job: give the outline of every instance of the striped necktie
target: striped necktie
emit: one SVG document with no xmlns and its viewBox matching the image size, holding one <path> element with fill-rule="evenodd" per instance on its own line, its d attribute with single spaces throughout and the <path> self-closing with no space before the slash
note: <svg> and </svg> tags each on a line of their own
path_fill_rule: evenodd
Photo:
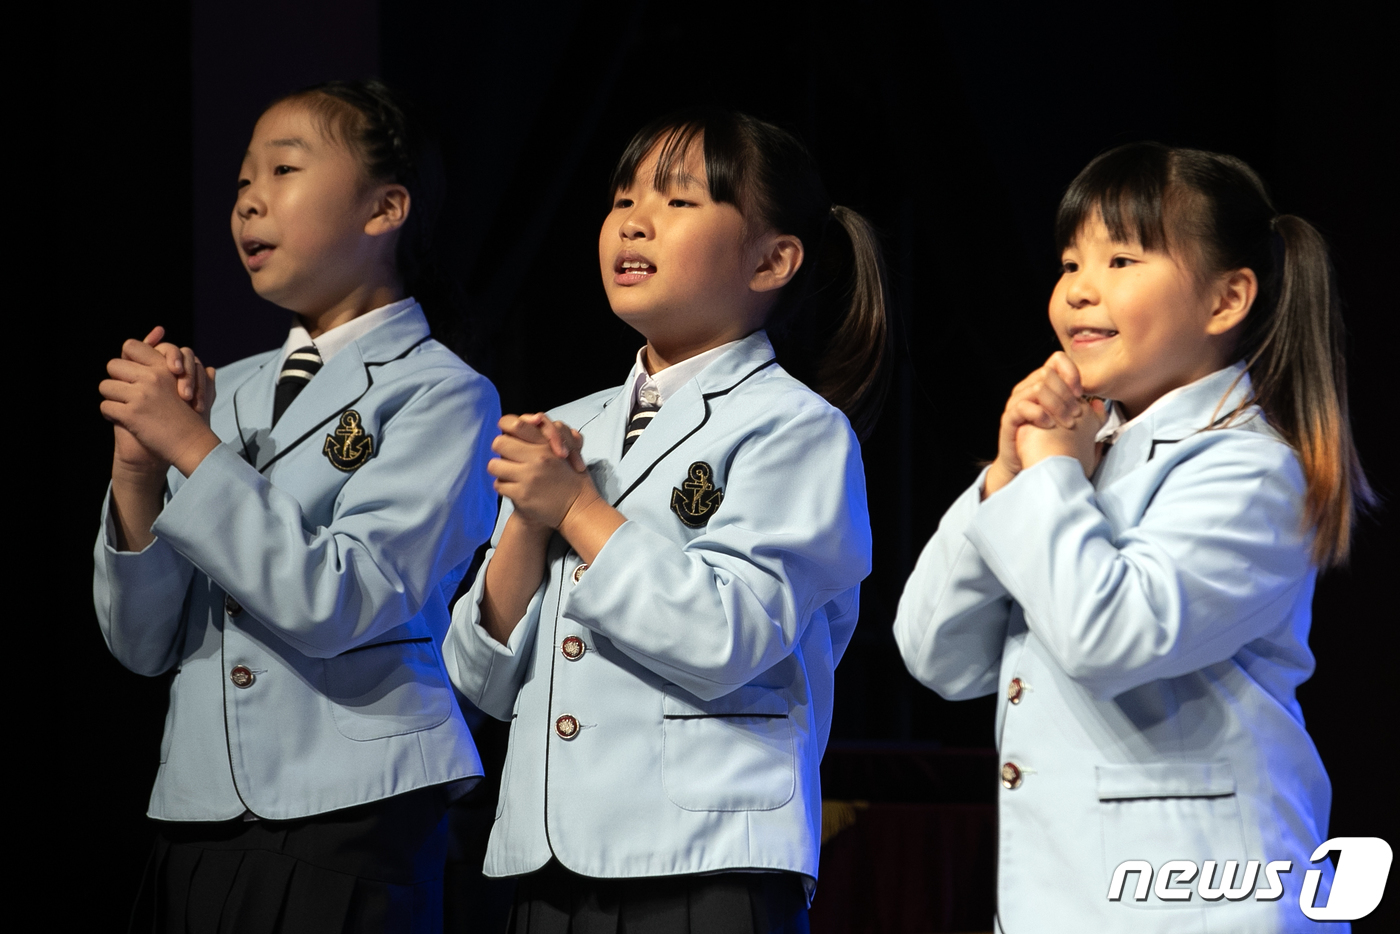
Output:
<svg viewBox="0 0 1400 934">
<path fill-rule="evenodd" d="M 639 399 L 631 414 L 623 444 L 623 455 L 624 457 L 658 412 L 660 407 L 660 398 L 655 389 L 648 387 L 643 389 L 639 395 Z"/>
<path fill-rule="evenodd" d="M 294 399 L 311 380 L 322 367 L 323 361 L 314 345 L 307 345 L 296 350 L 289 355 L 279 375 L 275 391 L 273 421 L 274 426 Z"/>
</svg>

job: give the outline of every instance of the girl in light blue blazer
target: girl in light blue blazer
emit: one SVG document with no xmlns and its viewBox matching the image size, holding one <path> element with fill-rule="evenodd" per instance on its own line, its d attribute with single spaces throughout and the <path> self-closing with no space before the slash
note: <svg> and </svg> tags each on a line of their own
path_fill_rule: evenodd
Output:
<svg viewBox="0 0 1400 934">
<path fill-rule="evenodd" d="M 1315 577 L 1347 554 L 1355 500 L 1369 497 L 1348 427 L 1339 317 L 1324 243 L 1306 221 L 1275 212 L 1256 174 L 1234 157 L 1144 143 L 1121 147 L 1095 159 L 1069 187 L 1057 219 L 1064 269 L 1050 301 L 1049 316 L 1064 349 L 1014 388 L 1004 411 L 996 460 L 947 512 L 904 589 L 895 637 L 914 676 L 950 700 L 1000 693 L 996 725 L 1000 770 L 997 927 L 1002 932 L 1276 932 L 1326 929 L 1302 913 L 1327 898 L 1331 864 L 1310 859 L 1327 834 L 1330 787 L 1294 693 L 1314 668 L 1307 641 Z"/>
<path fill-rule="evenodd" d="M 95 603 L 105 639 L 120 663 L 143 675 L 175 672 L 150 811 L 159 828 L 134 927 L 166 931 L 440 931 L 447 798 L 481 776 L 480 761 L 447 679 L 438 647 L 447 630 L 449 602 L 496 510 L 485 465 L 499 408 L 493 386 L 432 338 L 422 310 L 409 295 L 435 197 L 432 155 L 389 90 L 376 82 L 336 82 L 289 96 L 262 114 L 243 160 L 231 222 L 239 254 L 258 294 L 296 313 L 284 347 L 221 368 L 214 400 L 214 378 L 189 351 L 129 340 L 102 385 L 102 412 L 117 426 L 113 477 L 96 546 Z"/>
<path fill-rule="evenodd" d="M 705 112 L 667 118 L 639 131 L 620 160 L 599 242 L 600 272 L 614 312 L 647 338 L 625 383 L 541 415 L 504 418 L 490 469 L 506 499 L 484 567 L 457 607 L 446 649 L 453 681 L 480 708 L 511 723 L 509 754 L 485 868 L 490 876 L 520 876 L 512 925 L 516 932 L 646 931 L 805 931 L 807 903 L 817 875 L 820 822 L 819 764 L 831 726 L 834 670 L 858 620 L 858 585 L 870 570 L 871 542 L 857 432 L 871 426 L 880 399 L 887 340 L 882 266 L 870 228 L 855 212 L 829 203 L 808 153 L 790 134 L 742 114 Z"/>
</svg>

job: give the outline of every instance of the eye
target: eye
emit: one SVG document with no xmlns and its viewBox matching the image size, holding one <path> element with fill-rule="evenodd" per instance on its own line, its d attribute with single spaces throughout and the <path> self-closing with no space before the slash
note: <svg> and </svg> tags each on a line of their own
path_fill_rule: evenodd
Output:
<svg viewBox="0 0 1400 934">
<path fill-rule="evenodd" d="M 296 170 L 295 167 L 287 165 L 279 165 L 274 168 L 273 173 L 276 176 L 286 175 Z"/>
<path fill-rule="evenodd" d="M 1110 268 L 1125 268 L 1133 264 L 1137 261 L 1127 256 L 1114 256 L 1110 262 Z"/>
<path fill-rule="evenodd" d="M 1078 271 L 1079 267 L 1078 263 L 1066 260 L 1062 262 L 1062 274 L 1066 274 L 1076 272 Z"/>
<path fill-rule="evenodd" d="M 620 198 L 615 201 L 614 206 L 615 209 L 621 209 L 630 208 L 634 203 L 632 199 L 624 198 Z"/>
<path fill-rule="evenodd" d="M 687 201 L 683 199 L 673 198 L 668 201 L 668 206 L 673 207 L 688 207 L 695 206 L 696 202 Z"/>
<path fill-rule="evenodd" d="M 241 191 L 241 190 L 245 188 L 251 184 L 250 180 L 245 178 L 240 178 L 237 183 L 237 190 Z"/>
</svg>

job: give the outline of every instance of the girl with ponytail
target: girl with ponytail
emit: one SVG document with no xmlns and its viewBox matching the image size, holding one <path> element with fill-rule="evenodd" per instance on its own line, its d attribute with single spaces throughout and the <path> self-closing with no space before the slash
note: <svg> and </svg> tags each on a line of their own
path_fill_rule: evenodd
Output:
<svg viewBox="0 0 1400 934">
<path fill-rule="evenodd" d="M 799 931 L 816 881 L 821 803 L 818 768 L 831 725 L 834 669 L 857 623 L 859 584 L 871 567 L 871 542 L 858 437 L 876 421 L 889 354 L 884 271 L 876 239 L 861 215 L 829 202 L 810 154 L 791 134 L 741 113 L 706 111 L 671 116 L 641 130 L 626 149 L 611 182 L 611 207 L 599 237 L 600 272 L 614 312 L 647 339 L 623 385 L 541 414 L 503 417 L 490 470 L 505 501 L 483 569 L 456 608 L 445 652 L 454 682 L 482 710 L 512 722 L 509 757 L 485 871 L 519 877 L 513 931 L 628 930 Z"/>
<path fill-rule="evenodd" d="M 229 223 L 236 248 L 256 293 L 287 310 L 289 332 L 282 347 L 221 367 L 216 377 L 187 349 L 159 343 L 163 330 L 125 344 L 101 385 L 103 414 L 115 425 L 113 474 L 95 550 L 94 596 L 100 626 L 112 654 L 127 668 L 150 677 L 171 672 L 169 710 L 149 812 L 158 828 L 131 925 L 132 931 L 441 932 L 447 805 L 477 782 L 482 766 L 437 648 L 449 627 L 449 602 L 492 523 L 496 502 L 485 467 L 500 405 L 491 384 L 430 335 L 423 263 L 442 186 L 442 166 L 399 95 L 377 80 L 328 82 L 284 97 L 260 115 L 242 159 Z"/>
<path fill-rule="evenodd" d="M 907 584 L 894 630 L 907 665 L 918 679 L 950 700 L 1004 692 L 996 721 L 1001 764 L 998 930 L 1293 931 L 1316 926 L 1303 913 L 1326 901 L 1332 866 L 1310 858 L 1326 837 L 1331 788 L 1294 694 L 1314 668 L 1307 642 L 1315 577 L 1347 554 L 1356 502 L 1371 498 L 1353 448 L 1347 416 L 1341 321 L 1325 245 L 1306 221 L 1276 212 L 1255 172 L 1231 156 L 1141 142 L 1099 156 L 1069 185 L 1056 221 L 1063 271 L 1050 302 L 1050 320 L 1064 349 L 1014 388 L 1001 418 L 998 457 L 946 515 Z"/>
</svg>

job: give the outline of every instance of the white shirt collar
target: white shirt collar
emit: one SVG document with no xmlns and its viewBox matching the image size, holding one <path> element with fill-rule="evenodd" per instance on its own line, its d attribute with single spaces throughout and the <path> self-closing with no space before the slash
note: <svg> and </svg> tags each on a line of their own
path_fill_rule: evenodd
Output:
<svg viewBox="0 0 1400 934">
<path fill-rule="evenodd" d="M 1115 402 L 1108 402 L 1108 415 L 1106 421 L 1096 435 L 1096 442 L 1115 443 L 1124 432 L 1145 419 L 1156 410 L 1163 408 L 1171 400 L 1197 384 L 1213 377 L 1221 370 L 1169 391 L 1161 396 L 1135 417 L 1129 420 L 1123 419 L 1120 406 Z"/>
<path fill-rule="evenodd" d="M 649 374 L 646 367 L 646 346 L 640 349 L 627 383 L 631 387 L 630 407 L 635 409 L 644 392 L 654 397 L 650 400 L 659 406 L 664 404 L 675 392 L 701 372 L 711 363 L 739 341 L 732 341 L 667 367 L 654 374 Z"/>
<path fill-rule="evenodd" d="M 356 340 L 383 324 L 393 317 L 412 308 L 417 304 L 415 298 L 409 297 L 374 309 L 326 331 L 313 340 L 294 315 L 294 323 L 283 346 L 277 362 L 277 369 L 279 373 L 290 354 L 308 345 L 314 345 L 322 360 L 323 365 L 328 364 L 333 357 Z"/>
</svg>

